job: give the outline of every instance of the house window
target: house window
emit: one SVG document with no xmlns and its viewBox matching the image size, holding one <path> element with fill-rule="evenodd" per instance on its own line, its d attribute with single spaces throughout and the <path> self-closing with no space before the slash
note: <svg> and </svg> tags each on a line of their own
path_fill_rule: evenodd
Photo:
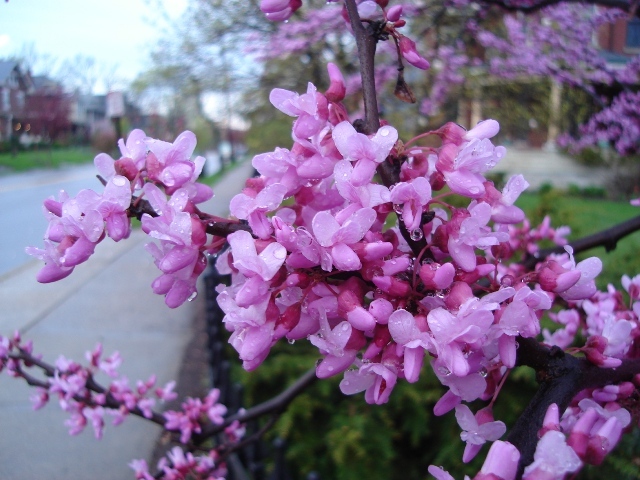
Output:
<svg viewBox="0 0 640 480">
<path fill-rule="evenodd" d="M 627 23 L 627 28 L 626 41 L 625 46 L 628 48 L 640 48 L 640 18 L 635 17 Z"/>
</svg>

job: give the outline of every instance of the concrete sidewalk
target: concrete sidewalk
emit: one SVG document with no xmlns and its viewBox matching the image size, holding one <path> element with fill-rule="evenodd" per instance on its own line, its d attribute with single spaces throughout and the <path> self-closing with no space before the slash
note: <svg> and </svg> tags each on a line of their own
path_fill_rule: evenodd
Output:
<svg viewBox="0 0 640 480">
<path fill-rule="evenodd" d="M 188 303 L 173 311 L 165 306 L 164 298 L 153 293 L 149 285 L 159 273 L 144 245 L 149 239 L 140 231 L 135 231 L 128 240 L 117 243 L 108 240 L 99 245 L 90 261 L 76 268 L 72 275 L 57 283 L 45 285 L 37 284 L 35 277 L 42 264 L 34 260 L 0 279 L 0 333 L 6 336 L 19 329 L 24 338 L 33 340 L 35 353 L 41 354 L 46 361 L 53 362 L 61 355 L 85 363 L 84 353 L 100 341 L 107 355 L 118 349 L 123 358 L 122 373 L 128 377 L 132 386 L 138 379 L 145 380 L 155 372 L 159 386 L 177 377 L 185 349 L 192 336 L 193 304 Z M 96 441 L 90 426 L 79 436 L 69 437 L 64 421 L 69 417 L 58 406 L 55 400 L 40 411 L 34 412 L 29 397 L 34 391 L 22 381 L 10 378 L 4 373 L 0 375 L 0 480 L 108 480 L 133 479 L 133 471 L 126 465 L 134 458 L 150 459 L 160 428 L 138 418 L 130 418 L 118 427 L 106 426 L 103 440 Z M 253 169 L 249 161 L 227 174 L 214 188 L 215 196 L 202 210 L 221 216 L 227 215 L 229 201 L 241 188 Z"/>
<path fill-rule="evenodd" d="M 530 189 L 534 190 L 547 183 L 559 188 L 566 188 L 570 185 L 575 185 L 580 187 L 595 186 L 604 186 L 612 174 L 611 169 L 587 167 L 578 163 L 571 158 L 559 152 L 537 149 L 523 149 L 507 145 L 507 152 L 492 172 L 504 172 L 506 181 L 513 174 L 522 174 L 531 185 Z"/>
</svg>

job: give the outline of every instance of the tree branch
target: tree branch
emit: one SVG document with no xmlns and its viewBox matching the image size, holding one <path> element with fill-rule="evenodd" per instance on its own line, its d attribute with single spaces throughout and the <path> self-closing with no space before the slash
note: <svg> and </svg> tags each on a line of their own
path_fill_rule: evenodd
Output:
<svg viewBox="0 0 640 480">
<path fill-rule="evenodd" d="M 370 134 L 377 132 L 380 126 L 374 71 L 374 60 L 377 40 L 370 29 L 362 24 L 359 17 L 355 0 L 345 0 L 346 8 L 348 12 L 351 26 L 356 39 L 362 84 L 365 117 L 361 126 L 361 133 Z"/>
<path fill-rule="evenodd" d="M 222 431 L 228 426 L 236 420 L 242 423 L 244 423 L 270 413 L 281 413 L 296 397 L 317 380 L 315 368 L 312 368 L 303 375 L 295 382 L 285 390 L 278 395 L 241 413 L 236 414 L 226 418 L 224 423 L 219 425 L 211 424 L 203 428 L 202 433 L 192 436 L 195 442 L 200 443 Z"/>
<path fill-rule="evenodd" d="M 576 395 L 582 390 L 588 388 L 597 388 L 632 380 L 634 376 L 640 372 L 640 359 L 625 359 L 618 368 L 601 368 L 584 359 L 566 353 L 558 347 L 547 347 L 538 343 L 535 339 L 518 337 L 517 365 L 535 368 L 539 387 L 535 394 L 510 431 L 507 440 L 519 449 L 521 454 L 517 479 L 521 476 L 526 466 L 533 462 L 533 457 L 538 441 L 538 432 L 542 426 L 545 415 L 550 405 L 556 403 L 560 412 L 564 412 Z"/>
<path fill-rule="evenodd" d="M 569 242 L 575 254 L 590 250 L 590 249 L 603 246 L 607 252 L 613 251 L 616 247 L 619 240 L 639 230 L 640 230 L 640 215 L 626 221 L 597 233 Z M 528 270 L 533 270 L 538 262 L 543 262 L 550 254 L 560 254 L 565 252 L 563 245 L 540 250 L 533 255 L 528 255 L 522 263 Z"/>
</svg>

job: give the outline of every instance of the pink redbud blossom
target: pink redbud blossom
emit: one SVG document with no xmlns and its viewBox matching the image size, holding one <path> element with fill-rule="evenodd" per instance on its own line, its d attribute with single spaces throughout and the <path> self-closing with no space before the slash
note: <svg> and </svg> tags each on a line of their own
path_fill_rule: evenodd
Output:
<svg viewBox="0 0 640 480">
<path fill-rule="evenodd" d="M 436 349 L 432 339 L 426 331 L 427 327 L 426 320 L 424 316 L 416 318 L 410 313 L 404 309 L 400 309 L 393 312 L 390 316 L 388 322 L 389 331 L 394 341 L 400 345 L 404 346 L 404 370 L 405 378 L 411 383 L 415 383 L 418 379 L 426 350 L 433 353 Z"/>
<path fill-rule="evenodd" d="M 387 21 L 391 22 L 395 22 L 399 20 L 402 14 L 403 9 L 403 5 L 395 5 L 393 6 L 387 10 L 386 15 Z"/>
<path fill-rule="evenodd" d="M 516 475 L 520 454 L 518 450 L 511 443 L 497 440 L 492 444 L 484 463 L 480 471 L 474 478 L 474 480 L 514 480 Z"/>
<path fill-rule="evenodd" d="M 365 185 L 371 181 L 378 165 L 386 159 L 398 138 L 397 130 L 390 126 L 382 126 L 372 138 L 357 132 L 349 122 L 345 121 L 335 127 L 332 134 L 336 147 L 345 159 L 356 162 L 351 178 L 351 183 L 355 186 Z"/>
<path fill-rule="evenodd" d="M 473 459 L 479 452 L 481 447 L 485 442 L 498 440 L 506 431 L 506 427 L 504 423 L 500 421 L 493 421 L 493 416 L 490 410 L 484 409 L 478 411 L 475 416 L 466 405 L 459 405 L 455 407 L 456 413 L 456 418 L 463 431 L 460 438 L 467 443 L 463 456 L 463 462 L 467 463 Z"/>
<path fill-rule="evenodd" d="M 428 61 L 418 54 L 415 42 L 403 35 L 399 35 L 399 45 L 400 53 L 404 59 L 412 65 L 416 67 L 424 70 L 428 69 L 430 65 Z"/>
<path fill-rule="evenodd" d="M 346 94 L 346 87 L 344 78 L 338 67 L 334 63 L 328 62 L 327 67 L 330 81 L 330 85 L 325 93 L 325 97 L 332 102 L 341 102 L 344 98 Z"/>
<path fill-rule="evenodd" d="M 233 215 L 240 219 L 248 220 L 250 226 L 254 234 L 263 239 L 268 239 L 273 230 L 271 224 L 267 218 L 266 213 L 274 210 L 279 207 L 287 191 L 286 186 L 279 184 L 274 184 L 266 187 L 258 193 L 248 190 L 233 197 L 230 203 L 230 210 Z"/>
<path fill-rule="evenodd" d="M 575 472 L 581 468 L 582 464 L 578 456 L 571 447 L 567 446 L 565 435 L 559 431 L 551 430 L 545 433 L 539 441 L 534 454 L 534 462 L 525 468 L 523 480 L 562 480 L 566 474 Z"/>
</svg>

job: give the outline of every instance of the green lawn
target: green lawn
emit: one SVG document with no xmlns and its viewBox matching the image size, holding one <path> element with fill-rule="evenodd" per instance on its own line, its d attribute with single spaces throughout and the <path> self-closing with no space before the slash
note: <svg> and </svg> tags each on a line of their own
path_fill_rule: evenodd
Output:
<svg viewBox="0 0 640 480">
<path fill-rule="evenodd" d="M 589 199 L 570 196 L 563 192 L 552 190 L 546 193 L 536 194 L 522 194 L 517 203 L 532 220 L 533 225 L 538 224 L 545 214 L 549 214 L 552 221 L 552 226 L 568 225 L 573 229 L 569 239 L 576 239 L 602 230 L 640 214 L 640 208 L 632 206 L 626 202 L 617 202 L 600 199 Z M 625 273 L 631 276 L 640 273 L 640 231 L 635 233 L 619 241 L 615 250 L 607 254 L 602 246 L 579 256 L 579 260 L 589 256 L 597 256 L 601 258 L 604 266 L 597 283 L 600 288 L 606 288 L 607 283 L 612 283 L 620 289 L 620 276 Z"/>
<path fill-rule="evenodd" d="M 69 147 L 67 148 L 61 148 L 49 149 L 43 148 L 17 152 L 15 156 L 10 153 L 0 153 L 0 168 L 6 167 L 14 171 L 24 171 L 37 168 L 56 168 L 64 164 L 79 164 L 92 162 L 96 154 L 90 147 Z"/>
</svg>

